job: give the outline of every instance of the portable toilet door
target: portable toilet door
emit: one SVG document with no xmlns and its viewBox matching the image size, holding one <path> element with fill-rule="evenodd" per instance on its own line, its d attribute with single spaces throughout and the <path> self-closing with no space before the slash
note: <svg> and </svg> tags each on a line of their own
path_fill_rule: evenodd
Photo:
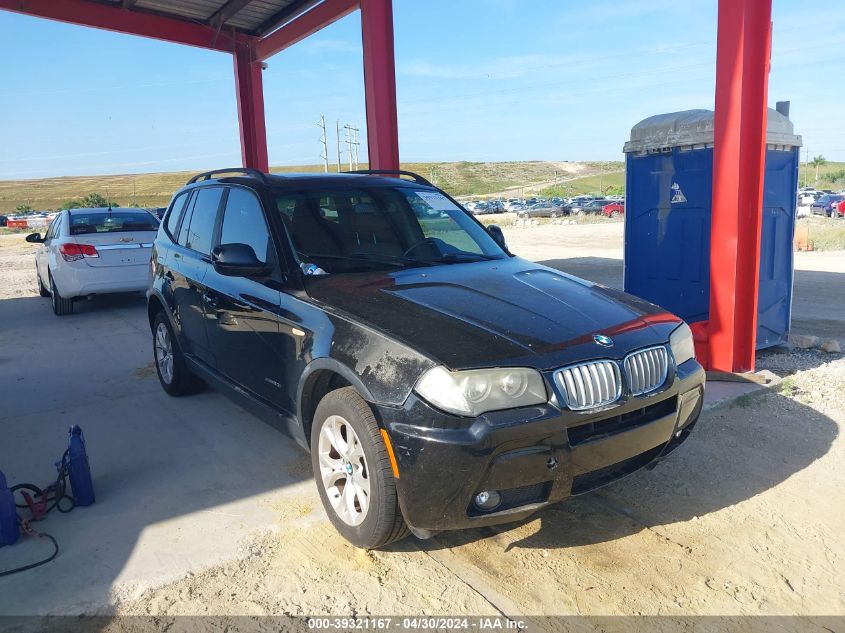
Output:
<svg viewBox="0 0 845 633">
<path fill-rule="evenodd" d="M 709 110 L 692 110 L 654 116 L 640 122 L 632 129 L 630 141 L 625 144 L 626 164 L 626 207 L 624 273 L 624 290 L 657 304 L 691 322 L 705 321 L 709 318 L 713 153 L 713 112 Z M 762 221 L 757 348 L 767 347 L 786 341 L 790 327 L 793 271 L 792 241 L 794 233 L 800 137 L 793 134 L 792 124 L 786 116 L 774 110 L 769 110 Z"/>
</svg>

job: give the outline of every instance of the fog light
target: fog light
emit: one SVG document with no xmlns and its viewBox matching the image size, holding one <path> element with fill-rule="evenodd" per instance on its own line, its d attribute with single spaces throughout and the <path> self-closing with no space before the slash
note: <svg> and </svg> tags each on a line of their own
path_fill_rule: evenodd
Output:
<svg viewBox="0 0 845 633">
<path fill-rule="evenodd" d="M 490 511 L 496 508 L 501 502 L 501 494 L 497 491 L 482 491 L 476 495 L 474 502 L 477 508 L 486 511 Z"/>
</svg>

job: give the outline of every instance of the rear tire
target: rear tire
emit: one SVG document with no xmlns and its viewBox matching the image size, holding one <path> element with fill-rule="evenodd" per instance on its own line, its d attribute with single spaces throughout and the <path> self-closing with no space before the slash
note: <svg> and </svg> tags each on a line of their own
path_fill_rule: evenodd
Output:
<svg viewBox="0 0 845 633">
<path fill-rule="evenodd" d="M 41 278 L 40 273 L 39 274 L 36 268 L 37 283 L 39 294 L 43 298 L 51 297 L 50 292 L 44 285 Z"/>
<path fill-rule="evenodd" d="M 50 289 L 51 303 L 54 314 L 58 316 L 72 315 L 74 306 L 72 299 L 63 298 L 59 293 L 51 274 L 49 274 Z"/>
<path fill-rule="evenodd" d="M 181 350 L 174 336 L 170 324 L 164 311 L 157 312 L 153 325 L 153 348 L 156 371 L 161 385 L 165 392 L 172 396 L 177 397 L 193 394 L 202 390 L 204 383 L 193 373 L 188 368 Z"/>
<path fill-rule="evenodd" d="M 351 386 L 329 392 L 320 402 L 315 413 L 311 434 L 312 466 L 321 500 L 330 520 L 339 533 L 353 545 L 367 549 L 378 548 L 406 537 L 410 532 L 402 516 L 388 452 L 371 408 Z"/>
</svg>

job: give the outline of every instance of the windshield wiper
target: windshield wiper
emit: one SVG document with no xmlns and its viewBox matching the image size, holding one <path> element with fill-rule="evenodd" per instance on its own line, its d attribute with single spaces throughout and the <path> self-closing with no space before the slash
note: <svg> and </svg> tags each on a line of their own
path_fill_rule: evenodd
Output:
<svg viewBox="0 0 845 633">
<path fill-rule="evenodd" d="M 319 259 L 328 259 L 359 262 L 369 262 L 379 264 L 383 264 L 398 267 L 405 267 L 409 264 L 422 264 L 427 265 L 431 263 L 429 261 L 403 257 L 395 257 L 384 255 L 353 254 L 345 255 L 332 254 L 310 253 L 306 254 L 302 253 L 298 253 L 299 257 L 304 260 Z"/>
<path fill-rule="evenodd" d="M 492 255 L 469 253 L 449 253 L 443 254 L 440 258 L 424 260 L 427 262 L 433 264 L 452 263 L 470 263 L 472 262 L 497 260 L 501 258 Z"/>
</svg>

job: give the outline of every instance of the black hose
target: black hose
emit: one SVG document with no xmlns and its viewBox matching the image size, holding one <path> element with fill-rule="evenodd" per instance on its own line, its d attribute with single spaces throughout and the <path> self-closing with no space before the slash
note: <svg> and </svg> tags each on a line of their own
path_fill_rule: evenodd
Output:
<svg viewBox="0 0 845 633">
<path fill-rule="evenodd" d="M 9 570 L 0 571 L 0 577 L 11 575 L 20 572 L 32 569 L 45 564 L 55 559 L 59 552 L 59 547 L 55 538 L 51 535 L 30 530 L 32 534 L 36 535 L 37 537 L 47 539 L 52 542 L 54 549 L 53 553 L 49 557 L 37 562 Z"/>
<path fill-rule="evenodd" d="M 62 457 L 58 470 L 58 475 L 56 481 L 44 490 L 33 484 L 23 483 L 12 486 L 9 490 L 14 494 L 16 491 L 25 490 L 33 493 L 34 497 L 41 497 L 46 501 L 50 494 L 54 494 L 52 498 L 53 503 L 45 508 L 44 513 L 45 515 L 55 508 L 62 513 L 69 513 L 75 506 L 73 497 L 66 494 L 67 489 L 68 469 L 68 458 L 69 452 L 67 449 Z M 69 507 L 62 508 L 60 504 L 65 498 L 71 502 Z M 21 504 L 15 503 L 17 509 L 27 509 L 29 506 L 25 503 Z"/>
<path fill-rule="evenodd" d="M 45 507 L 43 514 L 45 515 L 55 508 L 62 513 L 69 513 L 75 506 L 73 497 L 67 495 L 68 463 L 69 450 L 65 450 L 58 468 L 58 475 L 56 481 L 44 490 L 33 484 L 24 483 L 13 486 L 9 489 L 13 494 L 17 491 L 27 491 L 32 492 L 35 498 L 41 498 L 43 502 L 48 503 L 52 498 L 52 504 Z M 55 549 L 50 556 L 38 562 L 12 569 L 0 571 L 0 577 L 32 569 L 45 564 L 55 559 L 59 552 L 59 547 L 55 538 L 49 534 L 37 532 L 25 523 L 25 532 L 51 541 Z M 28 503 L 21 504 L 15 503 L 16 508 L 23 509 L 29 508 Z M 71 502 L 68 507 L 63 508 L 60 504 L 65 498 Z"/>
</svg>

